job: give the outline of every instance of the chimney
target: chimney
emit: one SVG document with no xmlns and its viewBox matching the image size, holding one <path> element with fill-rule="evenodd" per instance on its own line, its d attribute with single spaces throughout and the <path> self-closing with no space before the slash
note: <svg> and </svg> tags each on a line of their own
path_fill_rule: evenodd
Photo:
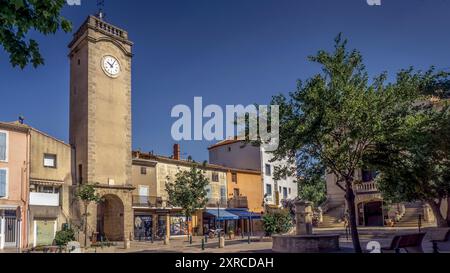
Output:
<svg viewBox="0 0 450 273">
<path fill-rule="evenodd" d="M 173 159 L 178 160 L 180 160 L 180 145 L 178 144 L 174 144 L 173 149 Z"/>
</svg>

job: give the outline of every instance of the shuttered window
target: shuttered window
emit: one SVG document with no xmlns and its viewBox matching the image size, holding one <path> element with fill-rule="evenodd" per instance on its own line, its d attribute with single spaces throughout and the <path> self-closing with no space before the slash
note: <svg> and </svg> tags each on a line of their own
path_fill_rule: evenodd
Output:
<svg viewBox="0 0 450 273">
<path fill-rule="evenodd" d="M 0 169 L 0 198 L 8 197 L 7 196 L 7 170 L 5 169 Z"/>
<path fill-rule="evenodd" d="M 0 161 L 6 161 L 7 159 L 7 134 L 4 132 L 0 132 Z"/>
</svg>

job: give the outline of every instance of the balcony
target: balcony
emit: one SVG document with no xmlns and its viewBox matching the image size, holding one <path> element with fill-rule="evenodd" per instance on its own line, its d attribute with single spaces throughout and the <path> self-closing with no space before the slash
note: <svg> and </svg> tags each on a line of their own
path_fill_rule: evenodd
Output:
<svg viewBox="0 0 450 273">
<path fill-rule="evenodd" d="M 354 191 L 358 194 L 376 193 L 379 192 L 376 182 L 372 182 L 365 182 L 357 184 L 354 185 Z"/>
<path fill-rule="evenodd" d="M 206 207 L 218 207 L 218 204 L 221 208 L 225 208 L 227 207 L 227 203 L 226 199 L 222 198 L 221 199 L 215 198 L 211 198 L 213 199 L 209 199 L 206 205 Z"/>
<path fill-rule="evenodd" d="M 231 208 L 248 208 L 248 198 L 245 196 L 241 196 L 237 197 L 234 197 L 230 199 L 229 199 L 228 203 L 228 207 Z"/>
<path fill-rule="evenodd" d="M 132 197 L 133 201 L 132 203 L 133 207 L 150 208 L 154 208 L 163 207 L 164 204 L 162 203 L 165 203 L 161 197 L 149 196 L 143 196 L 135 195 Z"/>
<path fill-rule="evenodd" d="M 30 205 L 35 206 L 44 206 L 55 207 L 59 207 L 60 203 L 60 197 L 59 193 L 46 193 L 30 192 Z"/>
</svg>

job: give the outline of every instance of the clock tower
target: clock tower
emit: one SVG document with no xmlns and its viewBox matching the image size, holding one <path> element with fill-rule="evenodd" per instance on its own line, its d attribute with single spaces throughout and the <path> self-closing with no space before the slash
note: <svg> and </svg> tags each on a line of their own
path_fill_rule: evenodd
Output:
<svg viewBox="0 0 450 273">
<path fill-rule="evenodd" d="M 95 185 L 97 192 L 103 197 L 104 201 L 96 207 L 91 204 L 89 226 L 101 235 L 105 235 L 110 240 L 123 240 L 132 234 L 132 210 L 131 163 L 131 77 L 132 43 L 128 38 L 127 32 L 106 22 L 102 19 L 94 16 L 89 16 L 73 37 L 73 41 L 69 44 L 70 54 L 70 143 L 73 148 L 73 168 L 74 186 L 89 184 Z"/>
</svg>

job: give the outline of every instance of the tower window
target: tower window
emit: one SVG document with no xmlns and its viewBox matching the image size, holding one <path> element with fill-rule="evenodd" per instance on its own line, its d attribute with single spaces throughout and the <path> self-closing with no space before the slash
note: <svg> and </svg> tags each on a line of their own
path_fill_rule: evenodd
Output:
<svg viewBox="0 0 450 273">
<path fill-rule="evenodd" d="M 79 58 L 78 60 L 78 65 L 82 64 L 81 63 L 81 60 Z"/>
<path fill-rule="evenodd" d="M 147 173 L 147 168 L 145 167 L 141 167 L 141 173 L 142 175 L 146 175 Z"/>
</svg>

